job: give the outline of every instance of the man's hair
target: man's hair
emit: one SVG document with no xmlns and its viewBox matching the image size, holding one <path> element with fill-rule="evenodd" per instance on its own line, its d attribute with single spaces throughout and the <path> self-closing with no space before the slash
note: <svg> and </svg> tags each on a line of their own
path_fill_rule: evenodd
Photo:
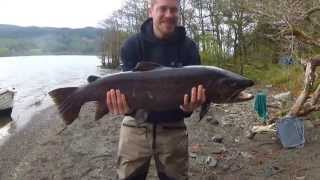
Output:
<svg viewBox="0 0 320 180">
<path fill-rule="evenodd" d="M 149 3 L 150 7 L 153 7 L 156 1 L 157 0 L 149 0 Z"/>
<path fill-rule="evenodd" d="M 153 7 L 157 0 L 149 0 L 149 3 L 150 7 Z M 176 0 L 179 6 L 180 3 L 180 0 Z"/>
</svg>

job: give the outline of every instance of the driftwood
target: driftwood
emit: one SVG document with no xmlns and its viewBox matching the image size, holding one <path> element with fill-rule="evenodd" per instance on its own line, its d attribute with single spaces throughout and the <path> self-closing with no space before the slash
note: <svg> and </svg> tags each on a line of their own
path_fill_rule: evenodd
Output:
<svg viewBox="0 0 320 180">
<path fill-rule="evenodd" d="M 252 139 L 253 139 L 256 134 L 265 133 L 265 132 L 270 133 L 275 133 L 276 131 L 276 129 L 275 124 L 269 124 L 271 125 L 261 126 L 254 126 L 249 130 L 247 134 L 247 138 Z"/>
<path fill-rule="evenodd" d="M 312 59 L 306 63 L 305 77 L 304 84 L 304 88 L 300 95 L 297 99 L 295 103 L 292 107 L 287 116 L 303 116 L 307 115 L 306 112 L 310 113 L 316 110 L 318 106 L 320 87 L 318 87 L 315 91 L 312 96 L 310 96 L 312 92 L 314 85 L 316 75 L 315 74 L 316 69 L 320 64 L 320 58 L 316 58 L 318 59 Z M 312 98 L 308 101 L 307 101 L 309 97 L 311 97 Z"/>
<path fill-rule="evenodd" d="M 319 98 L 320 100 L 320 85 L 317 86 L 316 90 L 312 93 L 313 87 L 314 89 L 314 84 L 316 77 L 316 69 L 320 64 L 320 58 L 314 58 L 304 63 L 305 65 L 305 72 L 304 87 L 302 91 L 298 97 L 288 113 L 287 113 L 286 117 L 300 117 L 305 116 L 315 111 L 319 111 L 320 109 Z M 249 130 L 249 132 L 247 136 L 248 138 L 252 139 L 256 134 L 266 132 L 270 132 L 274 133 L 275 131 L 275 125 L 274 123 L 267 126 L 255 126 Z"/>
</svg>

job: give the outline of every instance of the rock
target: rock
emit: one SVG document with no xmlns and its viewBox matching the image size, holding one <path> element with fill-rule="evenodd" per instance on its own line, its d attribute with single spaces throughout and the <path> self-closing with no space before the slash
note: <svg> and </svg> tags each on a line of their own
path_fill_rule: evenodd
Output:
<svg viewBox="0 0 320 180">
<path fill-rule="evenodd" d="M 223 164 L 222 167 L 223 172 L 224 171 L 228 171 L 230 169 L 231 165 L 229 164 Z"/>
<path fill-rule="evenodd" d="M 209 116 L 211 115 L 207 116 L 206 116 L 204 120 L 207 122 L 209 122 L 211 124 L 216 126 L 219 125 L 219 121 L 217 119 L 216 120 L 214 116 Z"/>
<path fill-rule="evenodd" d="M 205 117 L 204 120 L 208 122 L 211 122 L 213 119 L 213 117 L 209 115 Z"/>
<path fill-rule="evenodd" d="M 206 164 L 208 164 L 212 161 L 212 157 L 210 156 L 208 156 L 206 160 Z"/>
<path fill-rule="evenodd" d="M 243 152 L 239 153 L 245 158 L 248 159 L 254 158 L 254 156 L 247 152 Z"/>
<path fill-rule="evenodd" d="M 240 137 L 239 136 L 237 137 L 233 140 L 237 143 L 241 142 L 240 141 Z"/>
<path fill-rule="evenodd" d="M 242 165 L 238 164 L 233 164 L 230 169 L 231 172 L 235 172 L 240 170 L 244 167 Z"/>
<path fill-rule="evenodd" d="M 205 165 L 211 167 L 216 167 L 218 162 L 217 161 L 216 159 L 210 156 L 197 156 L 196 160 L 197 164 L 201 165 Z"/>
<path fill-rule="evenodd" d="M 224 127 L 232 127 L 233 126 L 233 122 L 229 120 L 223 119 L 222 120 L 222 124 L 221 122 L 223 128 Z"/>
<path fill-rule="evenodd" d="M 196 161 L 199 165 L 203 165 L 206 164 L 207 158 L 207 156 L 197 156 Z"/>
<path fill-rule="evenodd" d="M 192 153 L 196 153 L 201 151 L 201 145 L 199 144 L 192 144 L 191 146 L 191 150 L 190 150 Z"/>
<path fill-rule="evenodd" d="M 219 125 L 219 121 L 215 119 L 213 119 L 213 120 L 209 122 L 211 124 L 215 126 L 218 126 Z"/>
<path fill-rule="evenodd" d="M 272 168 L 268 167 L 264 169 L 264 174 L 266 177 L 270 177 L 274 174 Z"/>
<path fill-rule="evenodd" d="M 273 98 L 280 101 L 286 101 L 290 99 L 291 97 L 291 92 L 289 91 L 287 92 L 286 92 L 274 95 Z"/>
<path fill-rule="evenodd" d="M 193 158 L 197 158 L 197 154 L 195 153 L 191 153 L 193 152 L 189 153 L 189 157 Z"/>
<path fill-rule="evenodd" d="M 213 142 L 218 143 L 222 143 L 223 141 L 223 139 L 222 135 L 216 135 L 217 136 L 213 136 L 211 139 Z"/>
<path fill-rule="evenodd" d="M 283 170 L 276 166 L 267 166 L 267 168 L 266 166 L 264 170 L 264 174 L 266 177 L 270 177 L 282 171 Z"/>
<path fill-rule="evenodd" d="M 253 139 L 255 137 L 256 133 L 252 132 L 251 130 L 247 130 L 245 134 L 245 136 L 249 139 Z"/>
<path fill-rule="evenodd" d="M 218 162 L 217 160 L 210 156 L 208 156 L 206 160 L 206 164 L 210 167 L 216 167 Z"/>
<path fill-rule="evenodd" d="M 320 136 L 316 135 L 312 137 L 312 141 L 318 141 L 319 137 Z"/>
<path fill-rule="evenodd" d="M 298 176 L 300 177 L 296 177 L 295 176 L 296 180 L 305 180 L 306 177 L 304 176 Z"/>
<path fill-rule="evenodd" d="M 213 149 L 212 147 L 211 153 L 214 154 L 220 154 L 226 151 L 226 150 L 225 146 L 221 144 L 215 143 L 215 145 Z"/>
<path fill-rule="evenodd" d="M 208 122 L 213 125 L 219 125 L 219 121 L 213 116 L 209 116 L 211 115 L 205 117 L 205 121 Z"/>
<path fill-rule="evenodd" d="M 224 157 L 225 161 L 229 161 L 236 160 L 239 158 L 240 152 L 238 150 L 234 150 L 230 149 L 228 151 L 229 153 L 227 157 L 226 155 L 225 159 Z"/>
<path fill-rule="evenodd" d="M 214 159 L 214 160 L 211 161 L 208 166 L 211 167 L 216 167 L 218 163 L 218 161 Z"/>
</svg>

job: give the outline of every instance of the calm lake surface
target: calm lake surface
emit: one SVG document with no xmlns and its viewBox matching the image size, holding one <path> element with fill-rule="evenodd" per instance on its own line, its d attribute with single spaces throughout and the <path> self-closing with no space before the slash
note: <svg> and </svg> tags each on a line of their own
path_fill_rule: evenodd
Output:
<svg viewBox="0 0 320 180">
<path fill-rule="evenodd" d="M 13 122 L 16 129 L 19 129 L 25 125 L 30 119 L 33 114 L 53 104 L 52 100 L 48 95 L 49 91 L 55 88 L 69 86 L 78 86 L 86 83 L 86 77 L 93 74 L 96 75 L 104 75 L 110 73 L 112 70 L 102 69 L 100 67 L 100 60 L 95 56 L 27 56 L 23 57 L 4 57 L 0 58 L 0 87 L 12 87 L 16 89 L 17 93 L 15 97 L 13 113 L 12 114 Z M 0 140 L 4 133 L 3 128 L 7 128 L 2 125 L 0 133 Z"/>
</svg>

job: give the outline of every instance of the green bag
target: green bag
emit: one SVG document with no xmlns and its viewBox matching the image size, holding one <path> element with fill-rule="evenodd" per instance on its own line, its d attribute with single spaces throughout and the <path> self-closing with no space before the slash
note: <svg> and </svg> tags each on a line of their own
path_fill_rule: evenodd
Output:
<svg viewBox="0 0 320 180">
<path fill-rule="evenodd" d="M 261 121 L 264 122 L 266 121 L 268 117 L 267 100 L 267 96 L 265 92 L 258 92 L 258 93 L 255 98 L 254 105 L 254 109 L 257 113 Z"/>
</svg>

